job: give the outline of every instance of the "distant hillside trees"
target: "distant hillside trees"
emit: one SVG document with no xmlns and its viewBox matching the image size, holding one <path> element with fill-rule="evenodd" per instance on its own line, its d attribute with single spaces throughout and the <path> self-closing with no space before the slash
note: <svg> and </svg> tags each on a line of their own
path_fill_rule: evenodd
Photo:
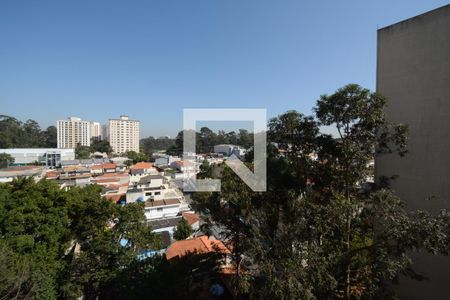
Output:
<svg viewBox="0 0 450 300">
<path fill-rule="evenodd" d="M 148 137 L 140 140 L 140 145 L 141 151 L 148 155 L 150 155 L 154 152 L 167 150 L 175 144 L 175 139 L 173 139 L 166 137 L 154 138 L 152 135 Z"/>
<path fill-rule="evenodd" d="M 202 127 L 199 132 L 196 133 L 196 153 L 209 153 L 213 152 L 214 145 L 223 144 L 231 144 L 240 146 L 244 148 L 248 148 L 253 145 L 253 141 L 254 135 L 245 129 L 239 129 L 239 132 L 237 134 L 235 131 L 227 132 L 220 130 L 216 133 L 207 127 Z M 177 135 L 172 146 L 167 149 L 167 153 L 171 155 L 179 155 L 183 153 L 183 131 L 180 131 Z"/>
<path fill-rule="evenodd" d="M 57 130 L 55 126 L 49 126 L 46 130 L 42 130 L 37 122 L 30 119 L 24 122 L 20 121 L 12 116 L 0 115 L 0 148 L 55 148 L 57 145 Z"/>
</svg>

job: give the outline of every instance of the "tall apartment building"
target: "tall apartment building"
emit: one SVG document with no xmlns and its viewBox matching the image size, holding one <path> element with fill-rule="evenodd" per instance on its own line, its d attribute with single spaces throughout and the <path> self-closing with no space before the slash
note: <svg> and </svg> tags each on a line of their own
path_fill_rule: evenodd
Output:
<svg viewBox="0 0 450 300">
<path fill-rule="evenodd" d="M 388 98 L 387 115 L 390 121 L 409 125 L 408 154 L 403 158 L 393 155 L 379 156 L 376 160 L 375 168 L 377 177 L 399 175 L 391 184 L 394 192 L 405 201 L 407 209 L 421 209 L 436 214 L 441 209 L 450 209 L 450 83 L 450 4 L 440 8 L 378 30 L 377 76 L 377 92 Z M 430 279 L 418 282 L 400 278 L 399 292 L 400 299 L 449 299 L 450 289 L 450 257 L 434 256 L 425 253 L 415 253 L 413 269 Z"/>
<path fill-rule="evenodd" d="M 90 122 L 90 126 L 91 138 L 96 140 L 98 141 L 102 140 L 102 135 L 103 137 L 102 131 L 102 127 L 100 123 L 98 122 Z"/>
<path fill-rule="evenodd" d="M 118 119 L 110 119 L 108 129 L 108 136 L 109 142 L 112 148 L 114 153 L 123 153 L 127 151 L 132 151 L 139 152 L 139 127 L 140 123 L 136 120 L 130 120 L 127 116 L 123 115 Z"/>
<path fill-rule="evenodd" d="M 57 147 L 66 149 L 71 148 L 76 148 L 78 144 L 84 146 L 90 146 L 91 136 L 91 122 L 82 120 L 76 117 L 71 117 L 66 120 L 57 120 Z"/>
</svg>

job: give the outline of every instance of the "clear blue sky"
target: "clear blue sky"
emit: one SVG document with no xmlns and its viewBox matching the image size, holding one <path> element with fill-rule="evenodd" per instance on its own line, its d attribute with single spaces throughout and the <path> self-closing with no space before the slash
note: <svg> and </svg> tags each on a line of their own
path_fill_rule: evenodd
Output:
<svg viewBox="0 0 450 300">
<path fill-rule="evenodd" d="M 0 113 L 14 116 L 22 120 L 30 118 L 37 120 L 43 127 L 54 124 L 57 119 L 75 116 L 104 123 L 110 118 L 116 118 L 121 114 L 127 114 L 133 119 L 141 119 L 141 137 L 152 135 L 174 135 L 182 127 L 182 108 L 267 108 L 270 117 L 292 108 L 308 114 L 320 94 L 330 93 L 342 85 L 352 82 L 375 89 L 376 37 L 377 29 L 444 5 L 449 1 L 398 0 L 348 1 L 227 0 L 83 1 L 0 1 Z"/>
</svg>

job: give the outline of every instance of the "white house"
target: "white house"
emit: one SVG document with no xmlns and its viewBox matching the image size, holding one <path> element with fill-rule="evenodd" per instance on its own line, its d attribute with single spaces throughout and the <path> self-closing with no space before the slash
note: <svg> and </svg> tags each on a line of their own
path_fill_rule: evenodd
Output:
<svg viewBox="0 0 450 300">
<path fill-rule="evenodd" d="M 179 199 L 173 198 L 172 199 L 156 200 L 153 201 L 149 200 L 145 202 L 145 207 L 144 212 L 147 220 L 161 219 L 175 217 L 179 214 L 180 210 L 181 203 Z"/>
</svg>

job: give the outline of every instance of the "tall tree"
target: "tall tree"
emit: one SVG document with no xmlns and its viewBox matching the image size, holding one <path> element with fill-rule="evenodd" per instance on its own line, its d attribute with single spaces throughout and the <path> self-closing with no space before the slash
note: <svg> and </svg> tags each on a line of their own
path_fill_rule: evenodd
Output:
<svg viewBox="0 0 450 300">
<path fill-rule="evenodd" d="M 44 134 L 45 146 L 45 147 L 52 148 L 56 148 L 57 146 L 57 128 L 54 126 L 50 126 L 42 133 Z"/>
<path fill-rule="evenodd" d="M 90 147 L 86 146 L 83 146 L 81 145 L 79 143 L 75 149 L 75 158 L 78 159 L 86 159 L 90 158 L 91 152 L 91 151 Z"/>
<path fill-rule="evenodd" d="M 406 154 L 406 126 L 387 122 L 384 112 L 386 101 L 383 97 L 357 85 L 347 85 L 331 95 L 321 96 L 317 103 L 314 116 L 307 116 L 291 111 L 269 121 L 269 141 L 277 143 L 278 149 L 268 145 L 267 171 L 267 193 L 254 193 L 225 167 L 222 173 L 222 193 L 197 193 L 193 198 L 197 208 L 207 215 L 211 224 L 220 224 L 228 229 L 228 235 L 232 242 L 238 288 L 256 298 L 293 299 L 368 299 L 389 298 L 393 296 L 391 285 L 401 273 L 417 278 L 411 268 L 411 252 L 420 249 L 436 253 L 448 254 L 450 222 L 449 214 L 444 211 L 436 217 L 422 211 L 406 212 L 401 201 L 385 185 L 366 184 L 369 163 L 377 155 L 386 155 L 391 153 Z M 320 126 L 334 126 L 340 137 L 336 138 L 320 132 Z"/>
<path fill-rule="evenodd" d="M 189 237 L 192 233 L 192 228 L 184 218 L 182 218 L 178 224 L 173 234 L 174 239 L 179 240 L 183 240 Z"/>
<path fill-rule="evenodd" d="M 102 140 L 92 139 L 90 147 L 90 152 L 94 153 L 95 152 L 99 152 L 108 154 L 108 155 L 112 153 L 113 150 L 109 142 L 105 140 Z"/>
</svg>

